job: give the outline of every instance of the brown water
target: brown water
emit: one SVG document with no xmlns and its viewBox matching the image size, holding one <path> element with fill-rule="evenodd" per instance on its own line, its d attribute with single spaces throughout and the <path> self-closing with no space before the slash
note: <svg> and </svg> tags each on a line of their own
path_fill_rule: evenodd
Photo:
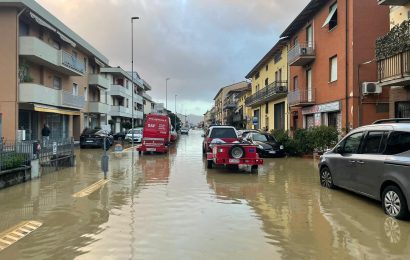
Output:
<svg viewBox="0 0 410 260">
<path fill-rule="evenodd" d="M 225 169 L 206 170 L 201 152 L 201 131 L 192 131 L 189 136 L 183 136 L 167 155 L 135 155 L 134 166 L 130 151 L 119 155 L 110 154 L 110 182 L 100 190 L 85 198 L 73 198 L 72 195 L 102 178 L 102 174 L 99 169 L 102 150 L 78 150 L 76 167 L 45 175 L 40 179 L 6 189 L 0 191 L 0 232 L 25 220 L 37 220 L 43 222 L 43 226 L 15 244 L 0 252 L 0 259 L 228 259 L 410 259 L 410 222 L 399 222 L 386 217 L 377 202 L 339 190 L 327 190 L 319 186 L 316 164 L 313 160 L 297 159 L 266 159 L 258 174 L 232 173 Z"/>
</svg>

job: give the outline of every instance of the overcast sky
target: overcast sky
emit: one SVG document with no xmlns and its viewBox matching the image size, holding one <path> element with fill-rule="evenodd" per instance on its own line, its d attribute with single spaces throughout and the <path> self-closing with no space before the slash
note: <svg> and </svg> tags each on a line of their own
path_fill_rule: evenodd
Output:
<svg viewBox="0 0 410 260">
<path fill-rule="evenodd" d="M 96 48 L 108 58 L 111 66 L 121 66 L 127 70 L 131 69 L 131 30 L 130 17 L 138 15 L 141 19 L 134 23 L 134 68 L 154 89 L 149 93 L 156 102 L 165 102 L 165 80 L 168 76 L 168 107 L 174 110 L 174 100 L 177 93 L 177 112 L 201 115 L 209 109 L 218 90 L 222 87 L 243 80 L 245 76 L 260 59 L 276 42 L 281 33 L 310 0 L 136 0 L 36 0 L 44 7 Z"/>
</svg>

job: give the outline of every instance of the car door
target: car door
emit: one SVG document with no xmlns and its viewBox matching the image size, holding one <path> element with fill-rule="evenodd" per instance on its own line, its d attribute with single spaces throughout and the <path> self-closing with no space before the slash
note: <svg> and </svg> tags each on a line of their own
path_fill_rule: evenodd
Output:
<svg viewBox="0 0 410 260">
<path fill-rule="evenodd" d="M 356 166 L 351 174 L 351 180 L 353 189 L 358 192 L 369 196 L 375 198 L 379 197 L 379 190 L 384 170 L 384 162 L 387 155 L 383 155 L 386 145 L 389 131 L 369 131 L 364 138 L 360 153 L 354 156 Z"/>
<path fill-rule="evenodd" d="M 358 154 L 360 147 L 364 134 L 364 132 L 357 132 L 350 135 L 343 140 L 335 150 L 337 150 L 334 153 L 330 154 L 328 158 L 335 185 L 351 189 L 353 188 L 353 183 L 351 177 L 355 170 L 357 166 L 355 157 Z"/>
</svg>

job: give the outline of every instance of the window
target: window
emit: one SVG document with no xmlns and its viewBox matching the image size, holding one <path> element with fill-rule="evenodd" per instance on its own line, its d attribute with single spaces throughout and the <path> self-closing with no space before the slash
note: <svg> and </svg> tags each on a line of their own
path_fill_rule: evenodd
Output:
<svg viewBox="0 0 410 260">
<path fill-rule="evenodd" d="M 255 92 L 258 92 L 259 90 L 259 85 L 260 84 L 256 85 L 255 90 Z"/>
<path fill-rule="evenodd" d="M 278 61 L 279 62 L 282 58 L 282 54 L 281 51 L 279 51 L 275 53 L 273 58 L 274 60 L 275 65 Z"/>
<path fill-rule="evenodd" d="M 60 77 L 54 76 L 53 79 L 53 88 L 56 89 L 60 90 L 62 87 L 62 82 Z"/>
<path fill-rule="evenodd" d="M 255 80 L 257 80 L 258 79 L 260 75 L 259 76 L 259 72 L 258 71 L 255 75 Z"/>
<path fill-rule="evenodd" d="M 84 69 L 86 73 L 87 71 L 87 58 L 84 58 Z"/>
<path fill-rule="evenodd" d="M 351 154 L 358 153 L 363 135 L 363 132 L 359 132 L 361 133 L 357 133 L 353 134 L 346 138 L 344 145 L 343 152 L 346 153 Z"/>
<path fill-rule="evenodd" d="M 232 128 L 214 128 L 212 130 L 210 138 L 238 138 L 238 137 L 235 130 Z"/>
<path fill-rule="evenodd" d="M 265 114 L 268 114 L 269 112 L 269 107 L 268 103 L 266 104 L 265 105 Z"/>
<path fill-rule="evenodd" d="M 379 154 L 383 153 L 386 145 L 387 133 L 388 132 L 381 132 L 383 131 L 378 132 L 374 131 L 375 132 L 369 132 L 366 137 L 363 147 L 363 153 L 366 154 Z"/>
<path fill-rule="evenodd" d="M 72 51 L 72 54 L 75 59 L 77 59 L 78 54 L 77 53 L 76 51 Z"/>
<path fill-rule="evenodd" d="M 299 88 L 298 83 L 298 76 L 296 76 L 293 78 L 293 82 L 294 90 L 297 90 Z"/>
<path fill-rule="evenodd" d="M 401 102 L 396 102 L 395 105 L 395 117 L 398 118 L 410 118 L 410 101 L 403 101 Z"/>
<path fill-rule="evenodd" d="M 299 45 L 298 44 L 298 37 L 296 36 L 293 40 L 293 46 Z"/>
<path fill-rule="evenodd" d="M 51 39 L 51 46 L 56 49 L 59 50 L 61 49 L 61 45 L 58 41 L 53 39 L 52 41 Z"/>
<path fill-rule="evenodd" d="M 268 86 L 269 82 L 268 78 L 266 78 L 265 81 L 265 86 Z"/>
<path fill-rule="evenodd" d="M 385 154 L 391 155 L 398 154 L 405 152 L 410 150 L 410 132 L 394 132 L 392 133 L 391 133 L 388 140 Z"/>
<path fill-rule="evenodd" d="M 268 63 L 265 67 L 265 70 L 268 71 Z"/>
<path fill-rule="evenodd" d="M 84 87 L 84 93 L 85 101 L 88 101 L 88 96 L 87 87 Z"/>
<path fill-rule="evenodd" d="M 74 96 L 78 96 L 79 95 L 78 86 L 76 83 L 73 83 L 72 93 Z"/>
<path fill-rule="evenodd" d="M 27 23 L 20 21 L 19 24 L 19 36 L 28 36 L 29 34 L 29 27 Z"/>
<path fill-rule="evenodd" d="M 329 12 L 328 16 L 323 25 L 322 28 L 328 26 L 329 30 L 329 31 L 336 27 L 338 23 L 337 7 L 337 3 L 335 3 L 329 7 Z"/>
<path fill-rule="evenodd" d="M 337 75 L 338 71 L 337 64 L 337 56 L 335 56 L 329 59 L 329 65 L 330 69 L 329 72 L 330 82 L 338 81 L 337 80 Z"/>
</svg>

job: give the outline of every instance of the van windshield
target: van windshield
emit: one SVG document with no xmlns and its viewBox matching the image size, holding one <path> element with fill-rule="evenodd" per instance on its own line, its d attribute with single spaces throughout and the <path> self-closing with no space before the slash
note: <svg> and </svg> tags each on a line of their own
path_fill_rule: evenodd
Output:
<svg viewBox="0 0 410 260">
<path fill-rule="evenodd" d="M 133 130 L 129 130 L 128 134 L 141 134 L 142 133 L 142 129 L 135 129 Z"/>
<path fill-rule="evenodd" d="M 211 131 L 210 139 L 211 138 L 238 138 L 236 132 L 233 128 L 216 128 Z"/>
</svg>

